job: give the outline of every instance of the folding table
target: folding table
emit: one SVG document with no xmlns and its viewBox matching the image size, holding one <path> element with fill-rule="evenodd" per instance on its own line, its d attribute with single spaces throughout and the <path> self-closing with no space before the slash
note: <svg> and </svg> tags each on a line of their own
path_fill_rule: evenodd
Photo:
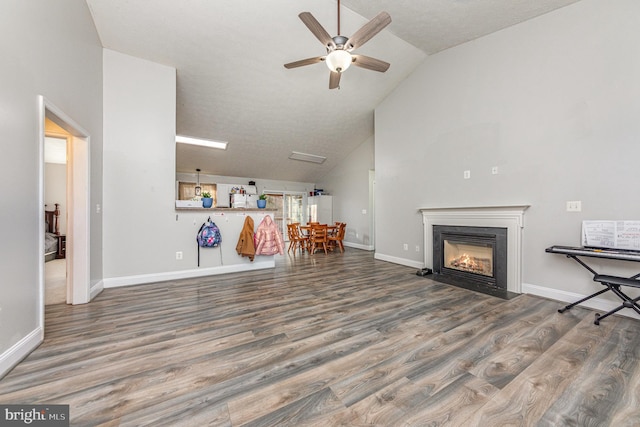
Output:
<svg viewBox="0 0 640 427">
<path fill-rule="evenodd" d="M 623 301 L 621 305 L 603 315 L 596 313 L 594 324 L 598 325 L 601 320 L 619 311 L 624 308 L 630 308 L 640 314 L 640 305 L 637 304 L 640 297 L 632 298 L 625 294 L 620 288 L 626 286 L 636 288 L 640 288 L 640 273 L 628 278 L 616 276 L 599 274 L 592 268 L 579 258 L 579 256 L 627 261 L 640 262 L 640 251 L 624 250 L 605 249 L 582 247 L 553 246 L 546 249 L 545 252 L 565 255 L 569 258 L 573 259 L 593 274 L 593 280 L 605 286 L 606 288 L 566 306 L 557 311 L 561 313 L 581 303 L 606 292 L 611 291 L 615 294 Z"/>
</svg>

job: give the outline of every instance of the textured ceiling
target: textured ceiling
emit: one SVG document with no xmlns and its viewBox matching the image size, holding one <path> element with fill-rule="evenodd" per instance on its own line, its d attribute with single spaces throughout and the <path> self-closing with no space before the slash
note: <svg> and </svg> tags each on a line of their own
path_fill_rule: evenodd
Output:
<svg viewBox="0 0 640 427">
<path fill-rule="evenodd" d="M 379 12 L 385 10 L 392 16 L 392 24 L 354 52 L 391 62 L 391 68 L 384 74 L 352 66 L 342 77 L 340 89 L 328 90 L 329 72 L 323 63 L 287 70 L 284 63 L 326 54 L 324 48 L 297 16 L 302 11 L 310 11 L 332 36 L 337 32 L 337 3 L 333 0 L 273 0 L 266 2 L 243 0 L 87 0 L 102 43 L 105 48 L 177 68 L 177 134 L 228 141 L 228 150 L 222 151 L 178 144 L 177 172 L 194 172 L 198 167 L 206 174 L 307 182 L 317 182 L 360 144 L 373 135 L 373 111 L 378 104 L 429 55 L 570 4 L 579 0 L 397 0 L 392 2 L 377 0 L 343 0 L 341 10 L 341 33 L 348 37 Z M 322 165 L 287 159 L 292 150 L 328 157 Z"/>
</svg>

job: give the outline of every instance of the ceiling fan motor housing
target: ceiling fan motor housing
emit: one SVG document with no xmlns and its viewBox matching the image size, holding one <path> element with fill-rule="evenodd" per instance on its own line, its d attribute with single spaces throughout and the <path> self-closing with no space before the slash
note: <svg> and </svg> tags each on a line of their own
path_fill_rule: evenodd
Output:
<svg viewBox="0 0 640 427">
<path fill-rule="evenodd" d="M 335 45 L 335 48 L 329 44 L 328 46 L 327 44 L 327 49 L 328 53 L 333 50 L 338 49 L 342 49 L 347 50 L 346 47 L 347 41 L 348 43 L 348 38 L 343 36 L 337 35 L 339 36 L 334 36 L 332 39 Z"/>
</svg>

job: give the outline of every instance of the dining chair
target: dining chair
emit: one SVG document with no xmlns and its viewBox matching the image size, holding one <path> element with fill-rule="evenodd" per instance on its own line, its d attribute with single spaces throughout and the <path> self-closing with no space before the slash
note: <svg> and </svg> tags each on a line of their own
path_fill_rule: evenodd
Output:
<svg viewBox="0 0 640 427">
<path fill-rule="evenodd" d="M 299 240 L 299 243 L 301 251 L 307 250 L 309 246 L 309 235 L 305 233 L 302 231 L 300 223 L 295 223 L 295 230 L 294 230 L 297 240 Z"/>
<path fill-rule="evenodd" d="M 290 252 L 292 248 L 296 246 L 297 243 L 293 234 L 293 224 L 287 224 L 287 234 L 289 242 L 287 252 Z"/>
<path fill-rule="evenodd" d="M 333 243 L 339 248 L 341 253 L 345 252 L 344 251 L 344 247 L 343 243 L 346 227 L 346 223 L 337 223 L 337 228 L 335 234 L 331 235 L 327 237 L 328 242 Z"/>
<path fill-rule="evenodd" d="M 293 223 L 287 225 L 288 236 L 290 241 L 287 253 L 292 249 L 294 250 L 294 254 L 298 247 L 303 251 L 307 248 L 308 237 L 301 235 L 299 227 L 299 223 Z"/>
<path fill-rule="evenodd" d="M 327 255 L 327 224 L 318 224 L 312 226 L 309 240 L 310 254 L 315 254 L 315 251 L 321 246 Z"/>
</svg>

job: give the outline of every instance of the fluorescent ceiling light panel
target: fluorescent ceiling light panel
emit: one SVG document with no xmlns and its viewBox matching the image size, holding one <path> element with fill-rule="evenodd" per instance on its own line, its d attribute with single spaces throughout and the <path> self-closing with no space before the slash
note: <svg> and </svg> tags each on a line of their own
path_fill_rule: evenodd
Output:
<svg viewBox="0 0 640 427">
<path fill-rule="evenodd" d="M 315 163 L 319 164 L 323 163 L 326 159 L 326 157 L 310 154 L 293 151 L 289 157 L 289 159 L 297 160 Z"/>
<path fill-rule="evenodd" d="M 219 149 L 226 150 L 227 146 L 227 142 L 210 140 L 182 136 L 176 135 L 176 143 L 182 143 L 202 146 Z"/>
</svg>

